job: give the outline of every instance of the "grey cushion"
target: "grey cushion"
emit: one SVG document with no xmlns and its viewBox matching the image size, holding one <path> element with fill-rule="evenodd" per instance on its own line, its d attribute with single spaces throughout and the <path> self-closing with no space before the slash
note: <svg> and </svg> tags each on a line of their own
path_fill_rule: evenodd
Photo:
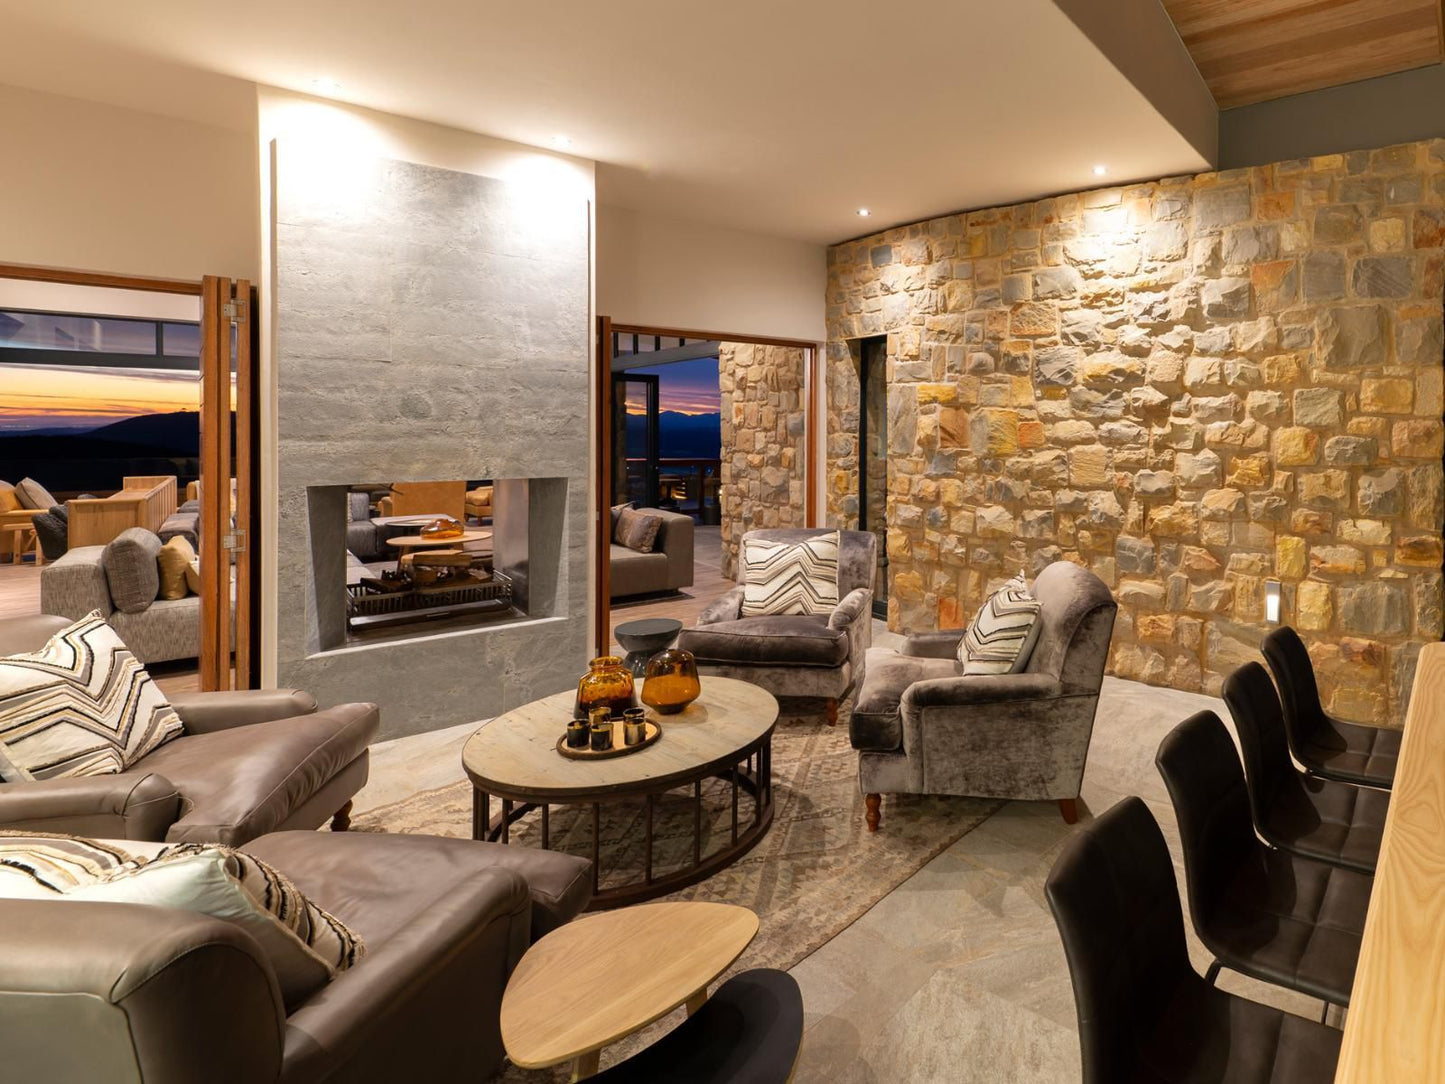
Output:
<svg viewBox="0 0 1445 1084">
<path fill-rule="evenodd" d="M 65 554 L 68 544 L 68 519 L 65 506 L 56 506 L 49 511 L 32 516 L 32 523 L 43 554 L 47 561 L 56 561 Z"/>
<path fill-rule="evenodd" d="M 614 532 L 613 541 L 637 552 L 648 553 L 652 551 L 663 521 L 660 515 L 625 507 L 620 512 Z"/>
<path fill-rule="evenodd" d="M 836 667 L 848 660 L 850 643 L 847 631 L 828 628 L 828 615 L 769 615 L 716 623 L 683 630 L 678 644 L 695 655 L 699 663 L 760 664 L 770 666 L 801 666 Z"/>
<path fill-rule="evenodd" d="M 917 657 L 899 654 L 890 649 L 875 648 L 868 651 L 865 675 L 850 721 L 850 738 L 854 749 L 884 752 L 897 751 L 904 740 L 899 705 L 906 690 L 916 682 L 933 679 L 962 677 L 964 667 L 954 658 Z"/>
<path fill-rule="evenodd" d="M 199 550 L 199 539 L 198 535 L 199 513 L 189 513 L 178 511 L 165 519 L 158 533 L 163 543 L 177 536 L 184 537 L 191 545 L 193 549 Z"/>
<path fill-rule="evenodd" d="M 148 608 L 157 598 L 160 586 L 157 558 L 163 542 L 156 534 L 141 527 L 132 527 L 123 532 L 104 547 L 101 559 L 113 605 L 123 613 L 138 613 Z"/>
<path fill-rule="evenodd" d="M 348 492 L 348 522 L 358 522 L 370 520 L 370 494 L 365 492 Z"/>
<path fill-rule="evenodd" d="M 45 487 L 35 480 L 27 476 L 14 486 L 17 497 L 24 508 L 34 510 L 42 510 L 49 509 L 58 503 Z"/>
<path fill-rule="evenodd" d="M 200 503 L 198 499 L 191 499 L 184 502 L 178 507 L 177 512 L 186 513 L 200 513 Z"/>
</svg>

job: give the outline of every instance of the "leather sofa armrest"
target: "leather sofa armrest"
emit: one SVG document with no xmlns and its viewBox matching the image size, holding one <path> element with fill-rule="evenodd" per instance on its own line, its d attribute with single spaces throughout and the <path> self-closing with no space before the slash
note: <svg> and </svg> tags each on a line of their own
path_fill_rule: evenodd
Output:
<svg viewBox="0 0 1445 1084">
<path fill-rule="evenodd" d="M 833 630 L 843 630 L 851 628 L 860 617 L 865 616 L 871 617 L 872 591 L 868 588 L 857 588 L 847 594 L 837 605 L 829 616 L 828 627 Z"/>
<path fill-rule="evenodd" d="M 905 656 L 935 658 L 956 658 L 959 643 L 966 630 L 957 629 L 913 634 L 907 637 L 900 653 Z"/>
<path fill-rule="evenodd" d="M 0 825 L 17 829 L 114 839 L 161 840 L 180 813 L 180 797 L 174 785 L 157 773 L 130 772 L 117 774 L 0 784 Z"/>
<path fill-rule="evenodd" d="M 317 701 L 307 692 L 290 689 L 251 690 L 179 693 L 172 696 L 169 701 L 180 717 L 187 732 L 193 734 L 208 733 L 261 722 L 312 714 L 317 711 Z"/>
<path fill-rule="evenodd" d="M 39 900 L 3 901 L 4 950 L 0 954 L 1 1042 L 4 1052 L 6 1080 L 198 1080 L 226 1084 L 279 1079 L 283 1052 L 285 1017 L 277 981 L 257 942 L 231 922 L 187 911 L 136 904 Z"/>
<path fill-rule="evenodd" d="M 697 621 L 698 626 L 739 619 L 745 589 L 740 585 L 731 589 L 708 605 L 699 615 Z"/>
<path fill-rule="evenodd" d="M 1023 673 L 1019 674 L 987 675 L 931 679 L 915 682 L 902 695 L 902 708 L 906 712 L 931 708 L 963 708 L 984 707 L 1002 702 L 1057 699 L 1067 694 L 1067 688 L 1053 676 L 1046 674 Z"/>
<path fill-rule="evenodd" d="M 500 1004 L 507 980 L 529 945 L 532 907 L 525 879 L 512 870 L 491 867 L 452 887 L 385 940 L 368 944 L 367 955 L 294 1011 L 287 1020 L 286 1080 L 345 1080 L 374 1075 L 376 1066 L 407 1066 L 394 1079 L 445 1079 L 465 1064 L 479 1080 L 490 1077 L 501 1065 Z"/>
</svg>

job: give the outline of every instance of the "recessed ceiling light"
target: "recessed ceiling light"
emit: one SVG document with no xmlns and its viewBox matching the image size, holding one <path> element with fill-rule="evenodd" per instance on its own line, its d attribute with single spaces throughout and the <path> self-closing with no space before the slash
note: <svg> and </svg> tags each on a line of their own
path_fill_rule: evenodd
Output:
<svg viewBox="0 0 1445 1084">
<path fill-rule="evenodd" d="M 856 212 L 858 216 L 862 217 L 866 217 L 870 216 L 871 212 L 868 208 L 859 208 Z"/>
<path fill-rule="evenodd" d="M 333 95 L 340 91 L 341 87 L 340 83 L 329 77 L 317 77 L 312 80 L 312 84 L 318 93 L 325 95 Z"/>
<path fill-rule="evenodd" d="M 569 136 L 562 134 L 557 134 L 552 137 L 552 141 L 553 145 L 559 148 L 567 148 L 571 146 L 573 142 Z"/>
<path fill-rule="evenodd" d="M 1097 176 L 1102 176 L 1106 174 L 1107 170 L 1104 165 L 1095 165 L 1092 170 L 1093 174 Z"/>
</svg>

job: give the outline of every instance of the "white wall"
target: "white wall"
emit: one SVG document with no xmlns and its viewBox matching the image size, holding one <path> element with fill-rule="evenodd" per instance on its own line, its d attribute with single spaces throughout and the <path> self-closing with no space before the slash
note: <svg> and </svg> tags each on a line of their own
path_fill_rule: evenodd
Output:
<svg viewBox="0 0 1445 1084">
<path fill-rule="evenodd" d="M 197 280 L 206 274 L 254 278 L 258 268 L 255 143 L 250 132 L 9 86 L 0 88 L 0 261 L 112 273 Z"/>
<path fill-rule="evenodd" d="M 272 143 L 281 139 L 306 148 L 312 154 L 316 181 L 344 200 L 351 177 L 347 160 L 389 158 L 502 179 L 524 185 L 543 198 L 573 195 L 595 207 L 595 175 L 593 162 L 456 129 L 263 86 L 257 86 L 257 133 L 260 168 L 259 211 L 262 250 L 265 254 L 260 281 L 261 313 L 260 384 L 263 405 L 261 423 L 261 499 L 267 514 L 263 516 L 261 606 L 261 675 L 263 687 L 275 684 L 277 657 L 277 392 L 272 365 L 273 342 L 271 301 Z M 589 629 L 591 624 L 591 591 L 589 582 Z M 589 367 L 596 363 L 589 345 Z M 589 254 L 595 270 L 595 248 Z"/>
<path fill-rule="evenodd" d="M 825 248 L 821 245 L 769 237 L 679 220 L 604 204 L 597 209 L 597 311 L 618 323 L 818 341 L 825 340 Z"/>
</svg>

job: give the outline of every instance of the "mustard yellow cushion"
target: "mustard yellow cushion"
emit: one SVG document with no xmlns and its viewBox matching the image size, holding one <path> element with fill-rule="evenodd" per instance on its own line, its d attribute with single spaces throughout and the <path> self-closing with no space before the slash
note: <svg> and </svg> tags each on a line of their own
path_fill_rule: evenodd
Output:
<svg viewBox="0 0 1445 1084">
<path fill-rule="evenodd" d="M 160 550 L 157 557 L 160 579 L 159 599 L 174 600 L 184 598 L 188 592 L 187 570 L 196 556 L 194 549 L 183 536 L 178 535 L 171 538 Z"/>
<path fill-rule="evenodd" d="M 14 488 L 7 483 L 0 483 L 0 513 L 18 510 L 22 507 Z"/>
</svg>

